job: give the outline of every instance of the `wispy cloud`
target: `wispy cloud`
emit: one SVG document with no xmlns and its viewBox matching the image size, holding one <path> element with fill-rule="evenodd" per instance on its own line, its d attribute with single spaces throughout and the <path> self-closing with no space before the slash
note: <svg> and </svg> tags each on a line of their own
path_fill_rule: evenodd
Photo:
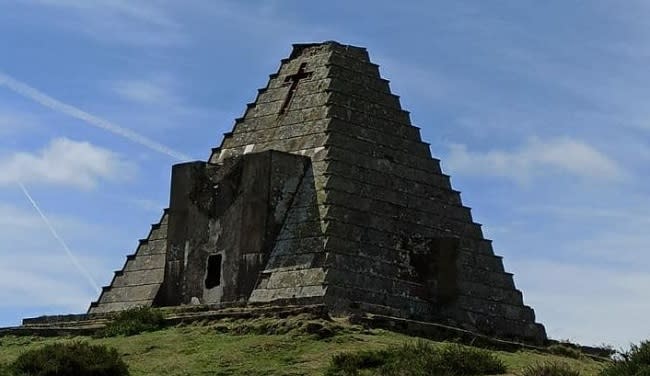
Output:
<svg viewBox="0 0 650 376">
<path fill-rule="evenodd" d="M 64 138 L 59 138 L 51 141 L 49 145 L 35 153 L 18 152 L 5 158 L 0 158 L 0 170 L 4 171 L 0 176 L 0 185 L 16 184 L 22 182 L 38 185 L 48 184 L 70 186 L 85 189 L 93 188 L 102 180 L 111 180 L 122 179 L 134 170 L 134 166 L 112 151 L 84 142 L 79 142 Z"/>
<path fill-rule="evenodd" d="M 156 213 L 161 213 L 164 208 L 167 207 L 165 203 L 149 199 L 137 198 L 126 199 L 127 203 L 132 206 L 149 212 Z"/>
<path fill-rule="evenodd" d="M 111 85 L 112 91 L 122 98 L 126 100 L 140 104 L 161 106 L 178 104 L 180 100 L 174 92 L 173 86 L 174 86 L 173 80 L 168 76 L 162 76 L 149 79 L 123 80 L 117 81 Z"/>
<path fill-rule="evenodd" d="M 165 11 L 160 8 L 155 7 L 154 2 L 146 4 L 119 0 L 98 0 L 91 2 L 80 0 L 34 0 L 34 2 L 42 5 L 59 7 L 71 10 L 77 10 L 85 12 L 102 12 L 120 16 L 126 17 L 139 22 L 163 26 L 175 26 L 176 24 Z"/>
<path fill-rule="evenodd" d="M 112 123 L 106 120 L 91 114 L 71 105 L 60 101 L 28 85 L 0 72 L 0 86 L 4 86 L 17 93 L 35 102 L 53 110 L 78 119 L 89 125 L 106 130 L 130 141 L 146 147 L 152 150 L 172 157 L 180 161 L 185 161 L 193 159 L 188 156 L 150 139 L 131 130 Z"/>
<path fill-rule="evenodd" d="M 165 130 L 175 131 L 182 128 L 186 130 L 191 127 L 198 131 L 201 124 L 212 123 L 221 119 L 231 119 L 237 116 L 236 113 L 220 110 L 216 104 L 208 107 L 197 103 L 187 93 L 194 93 L 194 89 L 189 87 L 183 80 L 185 77 L 167 72 L 146 74 L 136 77 L 131 76 L 102 83 L 103 90 L 120 100 L 112 106 L 118 110 L 112 112 L 118 122 L 127 124 L 136 124 L 142 130 L 149 130 L 159 132 Z"/>
<path fill-rule="evenodd" d="M 41 314 L 45 311 L 50 312 L 83 312 L 87 307 L 89 302 L 98 295 L 95 288 L 87 283 L 83 274 L 78 273 L 70 259 L 57 250 L 45 224 L 38 214 L 28 209 L 28 202 L 21 206 L 0 202 L 0 239 L 9 247 L 7 252 L 0 252 L 0 307 L 33 307 L 34 313 Z M 74 243 L 85 245 L 75 249 L 79 262 L 85 266 L 94 279 L 105 280 L 107 267 L 93 250 L 96 245 L 89 241 L 99 239 L 111 233 L 112 229 L 90 223 L 87 218 L 82 219 L 69 216 L 51 215 L 52 224 Z"/>
<path fill-rule="evenodd" d="M 622 200 L 619 201 L 615 207 L 603 207 L 602 203 L 592 205 L 587 207 L 574 205 L 575 206 L 543 205 L 529 205 L 525 207 L 519 207 L 517 210 L 528 213 L 542 213 L 546 215 L 551 215 L 556 218 L 561 218 L 565 220 L 582 222 L 586 220 L 595 220 L 620 221 L 634 219 L 635 222 L 640 221 L 643 226 L 650 226 L 650 218 L 647 214 L 646 208 L 643 205 L 634 207 L 625 207 Z M 639 197 L 633 197 L 632 201 L 638 200 L 637 203 L 642 202 L 643 198 Z M 629 199 L 624 201 L 630 201 Z"/>
<path fill-rule="evenodd" d="M 0 307 L 13 307 L 36 306 L 59 309 L 63 312 L 79 312 L 86 307 L 93 295 L 79 286 L 76 280 L 61 279 L 60 276 L 43 274 L 24 269 L 18 265 L 16 260 L 1 260 L 5 257 L 0 257 L 0 287 Z M 52 256 L 42 255 L 33 255 L 38 258 L 40 262 L 52 264 Z"/>
<path fill-rule="evenodd" d="M 51 234 L 60 245 L 68 258 L 75 267 L 87 280 L 98 293 L 100 290 L 99 286 L 88 270 L 82 265 L 53 225 L 49 219 L 27 189 L 22 182 L 17 182 L 20 188 L 32 206 L 39 215 Z"/>
<path fill-rule="evenodd" d="M 85 283 L 80 283 L 82 277 L 70 271 L 74 270 L 68 259 L 57 253 L 48 251 L 38 251 L 21 247 L 21 244 L 16 244 L 13 249 L 21 251 L 0 254 L 0 307 L 41 307 L 34 310 L 40 314 L 45 310 L 52 312 L 82 312 L 87 308 L 89 302 L 98 295 L 93 289 L 87 288 Z"/>
<path fill-rule="evenodd" d="M 451 144 L 448 156 L 445 161 L 451 172 L 458 174 L 495 176 L 508 178 L 524 184 L 537 177 L 550 173 L 557 173 L 584 178 L 608 181 L 620 181 L 626 177 L 624 170 L 618 163 L 591 146 L 581 141 L 568 138 L 553 139 L 544 141 L 532 137 L 529 141 L 516 150 L 492 150 L 484 152 L 477 152 L 469 151 L 467 146 L 459 144 Z"/>
<path fill-rule="evenodd" d="M 0 134 L 5 134 L 14 132 L 23 131 L 27 128 L 33 127 L 36 123 L 34 118 L 25 114 L 23 114 L 13 110 L 5 108 L 0 108 Z"/>
<path fill-rule="evenodd" d="M 54 21 L 60 26 L 73 31 L 82 33 L 96 40 L 103 42 L 137 45 L 170 46 L 187 43 L 187 38 L 180 24 L 176 22 L 167 8 L 156 2 L 137 2 L 118 0 L 100 0 L 91 2 L 79 0 L 32 0 L 30 3 L 43 7 L 62 12 Z"/>
<path fill-rule="evenodd" d="M 553 246 L 558 256 L 570 260 L 579 259 L 586 263 L 605 265 L 615 268 L 624 267 L 630 270 L 642 271 L 650 262 L 650 255 L 645 251 L 650 243 L 650 234 L 647 230 L 650 226 L 650 218 L 647 214 L 650 209 L 650 199 L 639 194 L 635 194 L 626 190 L 624 194 L 615 187 L 611 187 L 606 194 L 594 194 L 588 189 L 581 189 L 580 193 L 587 198 L 579 198 L 569 194 L 562 203 L 558 200 L 552 203 L 531 202 L 517 205 L 511 215 L 522 219 L 525 223 L 516 228 L 516 234 L 511 234 L 512 238 L 518 237 L 512 243 L 534 243 L 541 248 Z M 529 229 L 536 225 L 538 232 Z"/>
<path fill-rule="evenodd" d="M 28 212 L 6 204 L 0 203 L 0 228 L 12 228 L 12 230 L 25 229 L 30 229 L 36 227 L 41 226 L 42 222 L 32 212 Z"/>
<path fill-rule="evenodd" d="M 646 250 L 650 241 L 648 212 L 650 205 L 648 198 L 613 185 L 606 186 L 605 193 L 600 192 L 600 183 L 581 186 L 576 193 L 562 189 L 551 194 L 554 200 L 546 200 L 543 193 L 538 190 L 524 202 L 516 198 L 516 191 L 498 198 L 507 204 L 498 205 L 502 213 L 492 213 L 492 224 L 511 227 L 507 233 L 494 231 L 496 252 L 504 257 L 505 269 L 514 273 L 517 287 L 524 292 L 526 302 L 536 310 L 538 321 L 544 323 L 552 338 L 568 338 L 581 343 L 590 344 L 610 343 L 617 346 L 626 346 L 649 336 L 650 332 L 643 332 L 638 324 L 650 309 L 644 291 L 650 283 L 647 271 L 650 256 Z"/>
<path fill-rule="evenodd" d="M 583 262 L 573 264 L 565 262 L 555 262 L 546 260 L 530 259 L 513 262 L 509 260 L 513 267 L 518 285 L 524 292 L 526 303 L 536 308 L 538 319 L 545 323 L 550 336 L 557 339 L 569 339 L 578 343 L 597 345 L 605 343 L 624 346 L 650 337 L 650 330 L 638 324 L 644 322 L 650 307 L 650 302 L 647 298 L 647 287 L 650 283 L 648 273 L 587 265 Z M 525 276 L 526 285 L 521 283 L 517 275 Z"/>
</svg>

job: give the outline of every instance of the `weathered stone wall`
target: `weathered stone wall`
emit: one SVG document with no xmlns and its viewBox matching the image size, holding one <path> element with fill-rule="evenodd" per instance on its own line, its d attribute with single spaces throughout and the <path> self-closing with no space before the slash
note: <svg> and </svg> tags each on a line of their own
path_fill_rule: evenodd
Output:
<svg viewBox="0 0 650 376">
<path fill-rule="evenodd" d="M 522 293 L 515 288 L 512 275 L 504 271 L 503 264 L 461 200 L 420 135 L 419 129 L 411 124 L 409 113 L 401 108 L 399 98 L 390 92 L 389 82 L 379 76 L 379 67 L 371 62 L 365 49 L 331 42 L 297 45 L 258 95 L 211 154 L 208 162 L 176 167 L 172 193 L 165 281 L 158 304 L 190 303 L 192 296 L 205 303 L 246 300 L 250 303 L 325 301 L 332 311 L 342 313 L 363 310 L 422 320 L 436 320 L 493 335 L 537 341 L 545 338 L 544 327 L 535 323 L 533 310 L 523 304 Z M 204 286 L 208 257 L 221 254 L 220 288 L 206 293 Z M 290 156 L 270 150 L 305 156 L 311 161 L 305 173 L 298 174 Z M 276 200 L 277 189 L 289 192 Z"/>
<path fill-rule="evenodd" d="M 331 43 L 295 46 L 290 58 L 283 60 L 278 72 L 272 75 L 266 88 L 260 90 L 256 101 L 248 105 L 244 116 L 236 121 L 233 132 L 226 134 L 220 147 L 214 150 L 210 162 L 219 163 L 232 156 L 272 149 L 311 156 L 316 200 L 310 213 L 291 223 L 291 228 L 305 228 L 314 233 L 320 228 L 324 234 L 314 237 L 295 236 L 290 242 L 279 238 L 280 255 L 293 255 L 307 271 L 307 265 L 318 266 L 299 282 L 314 283 L 313 289 L 326 289 L 330 306 L 342 311 L 361 306 L 403 316 L 441 320 L 506 336 L 544 337 L 543 327 L 535 324 L 532 310 L 523 305 L 522 294 L 515 288 L 511 274 L 504 271 L 500 257 L 494 255 L 490 241 L 484 238 L 479 224 L 473 222 L 470 209 L 462 205 L 459 192 L 452 188 L 448 176 L 442 173 L 439 161 L 431 156 L 428 144 L 422 142 L 418 128 L 411 125 L 409 113 L 401 109 L 399 98 L 391 93 L 388 81 L 380 78 L 378 66 L 370 62 L 365 49 Z M 273 293 L 268 291 L 269 278 L 262 278 L 261 293 L 254 292 L 251 301 L 289 299 L 302 294 L 291 284 L 297 281 L 295 273 L 286 271 L 287 278 L 278 278 Z M 289 78 L 302 67 L 312 75 L 300 81 L 285 111 L 281 113 L 290 89 Z M 306 250 L 322 244 L 327 257 L 314 262 Z M 430 262 L 427 270 L 417 270 L 419 260 L 442 253 L 447 256 Z M 443 239 L 455 239 L 457 246 L 440 250 Z M 323 276 L 326 282 L 322 287 L 317 285 Z"/>
<path fill-rule="evenodd" d="M 301 181 L 296 195 L 285 218 L 280 232 L 274 241 L 268 262 L 260 276 L 259 282 L 250 297 L 249 302 L 254 303 L 267 303 L 280 300 L 290 301 L 297 300 L 321 301 L 326 292 L 324 263 L 326 241 L 317 203 L 317 193 L 314 180 L 313 171 L 310 167 Z"/>
<path fill-rule="evenodd" d="M 344 296 L 350 300 L 390 306 L 407 315 L 426 315 L 485 332 L 509 336 L 544 337 L 543 328 L 535 324 L 533 310 L 523 305 L 522 295 L 512 284 L 512 275 L 505 272 L 500 258 L 494 255 L 489 241 L 484 239 L 480 226 L 472 221 L 470 210 L 462 205 L 458 192 L 453 190 L 448 177 L 441 172 L 439 161 L 431 158 L 420 139 L 416 128 L 411 127 L 408 115 L 383 86 L 375 66 L 364 59 L 341 50 L 336 61 L 356 72 L 357 81 L 345 81 L 343 69 L 331 73 L 332 81 L 340 83 L 340 87 L 331 94 L 329 115 L 335 119 L 336 131 L 331 131 L 326 143 L 327 177 L 325 205 L 329 208 L 323 220 L 335 224 L 326 235 L 339 237 L 353 243 L 329 251 L 327 263 L 329 285 L 339 287 L 338 305 Z M 448 254 L 442 259 L 415 270 L 424 255 L 434 257 L 441 252 Z M 360 260 L 376 259 L 381 254 L 385 263 L 379 267 L 368 269 L 369 263 Z M 457 239 L 457 247 L 440 247 L 441 239 Z M 445 283 L 453 286 L 453 291 L 445 291 L 439 287 Z M 365 127 L 373 132 L 371 137 L 358 131 Z M 422 300 L 429 303 L 429 310 L 422 309 Z M 338 131 L 344 124 L 348 126 L 345 131 Z"/>
<path fill-rule="evenodd" d="M 101 294 L 96 302 L 92 302 L 87 313 L 99 313 L 122 310 L 137 306 L 149 306 L 153 305 L 163 280 L 167 245 L 167 231 L 169 216 L 166 209 L 159 223 L 153 225 L 147 238 L 140 240 L 136 252 L 128 256 L 125 265 L 120 271 L 116 271 L 110 285 L 103 288 Z"/>
<path fill-rule="evenodd" d="M 223 302 L 247 301 L 270 257 L 272 248 L 308 166 L 310 160 L 300 156 L 272 151 L 229 158 L 226 163 L 219 165 L 207 165 L 201 162 L 184 164 L 174 166 L 170 207 L 171 220 L 169 226 L 167 272 L 165 283 L 166 296 L 159 301 L 163 305 L 171 305 L 195 303 L 212 304 Z"/>
</svg>

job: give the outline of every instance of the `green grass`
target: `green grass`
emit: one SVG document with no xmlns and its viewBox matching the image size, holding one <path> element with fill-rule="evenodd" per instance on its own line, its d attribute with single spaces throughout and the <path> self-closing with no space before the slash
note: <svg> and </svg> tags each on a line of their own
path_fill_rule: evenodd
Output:
<svg viewBox="0 0 650 376">
<path fill-rule="evenodd" d="M 83 342 L 56 342 L 23 352 L 8 368 L 5 372 L 10 374 L 12 372 L 19 375 L 42 376 L 65 375 L 88 376 L 128 376 L 129 374 L 127 366 L 116 350 L 105 346 Z"/>
<path fill-rule="evenodd" d="M 526 367 L 520 372 L 519 376 L 579 376 L 581 375 L 580 371 L 574 368 L 563 362 L 546 362 L 532 365 Z"/>
<path fill-rule="evenodd" d="M 582 355 L 581 351 L 577 348 L 564 344 L 555 344 L 548 347 L 549 352 L 557 355 L 578 359 L 583 356 Z"/>
<path fill-rule="evenodd" d="M 23 352 L 56 342 L 84 341 L 116 348 L 129 367 L 131 375 L 163 375 L 167 376 L 184 375 L 324 375 L 333 356 L 347 352 L 378 351 L 422 341 L 413 337 L 382 330 L 368 330 L 337 321 L 328 321 L 306 316 L 285 319 L 226 320 L 210 323 L 198 323 L 186 326 L 172 327 L 127 337 L 93 338 L 87 337 L 61 338 L 9 337 L 0 338 L 0 364 L 7 364 L 13 361 Z M 603 364 L 586 358 L 574 359 L 548 354 L 527 351 L 513 352 L 493 352 L 504 363 L 508 374 L 518 374 L 527 366 L 547 362 L 560 361 L 581 372 L 582 376 L 597 375 Z M 424 341 L 434 347 L 445 346 L 439 342 Z"/>
<path fill-rule="evenodd" d="M 99 337 L 130 336 L 160 329 L 164 326 L 164 317 L 161 311 L 147 307 L 136 307 L 118 313 L 106 327 L 96 333 L 95 337 Z"/>
<path fill-rule="evenodd" d="M 343 353 L 334 356 L 326 372 L 326 376 L 359 376 L 363 375 L 402 376 L 423 376 L 428 375 L 451 376 L 494 375 L 506 373 L 507 369 L 502 360 L 495 354 L 486 350 L 455 344 L 435 345 L 429 342 L 419 341 L 374 351 L 362 350 L 357 352 Z"/>
</svg>

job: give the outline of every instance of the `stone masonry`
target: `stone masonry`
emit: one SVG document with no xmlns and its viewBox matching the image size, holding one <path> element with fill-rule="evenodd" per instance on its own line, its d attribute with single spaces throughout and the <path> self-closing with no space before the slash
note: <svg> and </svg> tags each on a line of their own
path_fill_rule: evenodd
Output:
<svg viewBox="0 0 650 376">
<path fill-rule="evenodd" d="M 543 326 L 536 323 L 533 309 L 524 305 L 522 295 L 482 231 L 440 167 L 408 115 L 363 48 L 328 42 L 311 44 L 298 44 L 245 111 L 206 162 L 191 162 L 173 166 L 170 207 L 118 273 L 90 308 L 89 313 L 109 312 L 139 305 L 152 306 L 237 303 L 253 305 L 304 304 L 326 304 L 332 314 L 367 312 L 446 324 L 502 338 L 541 343 L 547 338 Z"/>
</svg>

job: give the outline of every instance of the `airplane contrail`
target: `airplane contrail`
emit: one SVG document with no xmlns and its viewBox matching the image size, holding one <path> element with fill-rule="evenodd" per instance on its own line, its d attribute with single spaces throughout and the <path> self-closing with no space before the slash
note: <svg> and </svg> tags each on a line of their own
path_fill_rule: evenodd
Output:
<svg viewBox="0 0 650 376">
<path fill-rule="evenodd" d="M 100 287 L 88 271 L 81 264 L 76 258 L 68 246 L 58 233 L 51 223 L 48 218 L 43 212 L 33 198 L 22 182 L 17 182 L 23 193 L 40 216 L 43 221 L 46 225 L 54 238 L 58 241 L 72 263 L 87 280 L 96 291 L 100 291 Z"/>
<path fill-rule="evenodd" d="M 67 115 L 83 121 L 88 124 L 108 131 L 136 143 L 158 152 L 174 158 L 179 161 L 185 161 L 192 160 L 191 157 L 152 140 L 129 129 L 121 127 L 106 120 L 91 114 L 71 105 L 65 103 L 55 99 L 40 91 L 26 84 L 0 72 L 0 86 L 4 86 L 18 94 L 53 110 Z"/>
<path fill-rule="evenodd" d="M 184 161 L 191 160 L 191 157 L 152 140 L 129 129 L 121 127 L 106 120 L 91 114 L 73 106 L 60 101 L 26 84 L 0 72 L 0 86 L 4 86 L 12 91 L 37 103 L 43 106 L 80 120 L 92 126 L 105 130 L 122 137 L 130 141 L 146 147 L 152 150 L 169 156 L 179 161 Z M 37 212 L 53 236 L 59 243 L 72 263 L 77 269 L 87 280 L 94 289 L 99 291 L 100 287 L 85 267 L 79 262 L 63 239 L 58 233 L 47 217 L 33 198 L 23 183 L 19 181 L 18 184 L 23 193 Z"/>
</svg>

